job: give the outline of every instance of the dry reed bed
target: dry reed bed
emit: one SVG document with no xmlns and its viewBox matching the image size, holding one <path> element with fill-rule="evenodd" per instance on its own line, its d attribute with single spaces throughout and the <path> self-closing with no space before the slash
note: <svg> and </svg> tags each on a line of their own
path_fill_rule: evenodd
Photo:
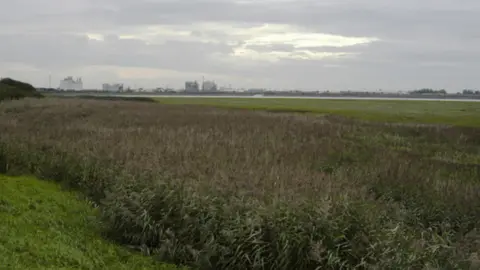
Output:
<svg viewBox="0 0 480 270">
<path fill-rule="evenodd" d="M 477 129 L 431 126 L 410 126 L 364 123 L 333 116 L 322 117 L 225 110 L 191 106 L 172 106 L 135 102 L 51 99 L 39 100 L 29 99 L 0 104 L 0 170 L 11 174 L 30 173 L 42 178 L 55 180 L 82 191 L 101 206 L 108 237 L 163 259 L 204 269 L 315 269 L 319 267 L 334 269 L 386 269 L 405 268 L 420 269 L 430 267 L 464 268 L 474 263 L 474 256 L 480 247 L 476 233 L 480 215 L 480 166 L 466 159 L 480 156 L 479 133 Z M 439 154 L 450 159 L 435 159 Z"/>
</svg>

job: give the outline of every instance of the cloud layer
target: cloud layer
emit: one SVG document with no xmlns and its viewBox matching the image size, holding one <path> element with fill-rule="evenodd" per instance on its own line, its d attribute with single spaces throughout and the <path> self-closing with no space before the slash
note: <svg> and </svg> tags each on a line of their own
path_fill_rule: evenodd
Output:
<svg viewBox="0 0 480 270">
<path fill-rule="evenodd" d="M 60 2 L 53 0 L 17 0 L 4 3 L 0 12 L 0 76 L 12 76 L 42 86 L 48 85 L 48 75 L 52 74 L 53 86 L 57 86 L 57 81 L 67 75 L 82 76 L 87 87 L 98 87 L 105 82 L 121 82 L 137 87 L 181 86 L 185 80 L 199 79 L 203 76 L 225 85 L 230 84 L 237 87 L 298 88 L 310 90 L 378 89 L 393 90 L 405 90 L 422 87 L 446 88 L 451 91 L 478 87 L 476 72 L 480 67 L 480 35 L 476 28 L 480 23 L 480 2 L 472 0 L 459 1 L 447 0 L 400 1 L 386 0 L 275 0 L 191 0 L 185 1 L 175 0 L 73 0 Z"/>
</svg>

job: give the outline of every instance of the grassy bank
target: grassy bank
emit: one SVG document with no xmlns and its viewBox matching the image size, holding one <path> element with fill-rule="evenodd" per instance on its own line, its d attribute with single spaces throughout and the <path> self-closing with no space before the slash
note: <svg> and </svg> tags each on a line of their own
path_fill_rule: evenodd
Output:
<svg viewBox="0 0 480 270">
<path fill-rule="evenodd" d="M 92 206 L 82 201 L 73 193 L 63 191 L 55 184 L 38 180 L 31 177 L 9 177 L 0 175 L 0 269 L 166 269 L 178 269 L 174 267 L 157 263 L 151 258 L 132 253 L 102 239 L 100 235 L 101 230 L 97 217 L 98 213 Z"/>
<path fill-rule="evenodd" d="M 157 101 L 164 104 L 175 104 L 204 105 L 222 108 L 231 108 L 257 110 L 263 110 L 275 112 L 293 112 L 327 114 L 333 114 L 365 120 L 381 122 L 401 122 L 406 123 L 410 122 L 419 123 L 447 124 L 463 126 L 473 126 L 480 127 L 480 102 L 438 101 L 376 100 L 331 100 L 317 99 L 257 98 L 156 98 Z"/>
<path fill-rule="evenodd" d="M 28 172 L 40 178 L 52 179 L 81 191 L 101 206 L 101 218 L 108 230 L 107 236 L 112 240 L 138 248 L 163 260 L 205 269 L 464 269 L 478 264 L 480 200 L 480 132 L 478 128 L 370 123 L 337 116 L 295 115 L 239 110 L 224 110 L 202 106 L 184 106 L 137 102 L 64 99 L 27 100 L 0 104 L 0 171 L 18 174 Z"/>
</svg>

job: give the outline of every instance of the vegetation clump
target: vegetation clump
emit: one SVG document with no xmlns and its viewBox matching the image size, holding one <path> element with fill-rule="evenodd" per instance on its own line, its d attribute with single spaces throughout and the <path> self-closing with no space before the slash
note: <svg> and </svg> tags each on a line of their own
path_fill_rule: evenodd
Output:
<svg viewBox="0 0 480 270">
<path fill-rule="evenodd" d="M 478 254 L 480 239 L 480 137 L 478 128 L 428 125 L 374 123 L 334 116 L 297 115 L 239 110 L 225 110 L 199 106 L 166 105 L 143 102 L 61 99 L 26 100 L 0 104 L 0 171 L 11 174 L 30 173 L 40 178 L 53 180 L 81 191 L 97 203 L 109 238 L 166 261 L 189 265 L 196 269 L 463 269 L 478 266 Z"/>
<path fill-rule="evenodd" d="M 43 96 L 31 85 L 27 83 L 19 81 L 9 78 L 4 78 L 0 80 L 0 101 L 5 100 L 16 100 L 29 97 L 39 98 Z"/>
</svg>

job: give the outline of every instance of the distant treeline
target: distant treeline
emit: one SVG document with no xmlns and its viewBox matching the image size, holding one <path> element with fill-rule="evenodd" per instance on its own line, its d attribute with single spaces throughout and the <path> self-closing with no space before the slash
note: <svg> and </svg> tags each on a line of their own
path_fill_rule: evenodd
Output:
<svg viewBox="0 0 480 270">
<path fill-rule="evenodd" d="M 426 88 L 424 88 L 422 89 L 410 91 L 410 94 L 447 94 L 446 90 L 443 89 L 437 90 Z"/>
<path fill-rule="evenodd" d="M 466 89 L 461 92 L 465 95 L 480 95 L 480 91 L 478 90 L 472 90 Z"/>
<path fill-rule="evenodd" d="M 447 93 L 445 89 L 436 90 L 428 88 L 422 88 L 424 89 L 415 90 L 408 92 L 411 94 L 441 94 L 446 95 Z M 480 91 L 476 90 L 464 89 L 460 94 L 460 92 L 456 94 L 471 95 L 480 95 Z"/>
</svg>

